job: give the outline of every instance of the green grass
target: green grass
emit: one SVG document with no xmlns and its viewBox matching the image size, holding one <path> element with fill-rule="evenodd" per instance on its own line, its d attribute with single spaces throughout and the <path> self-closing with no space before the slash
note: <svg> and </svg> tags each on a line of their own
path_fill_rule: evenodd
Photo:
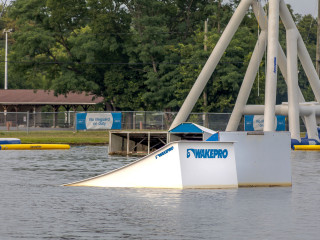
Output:
<svg viewBox="0 0 320 240">
<path fill-rule="evenodd" d="M 65 131 L 37 131 L 26 133 L 28 132 L 18 132 L 12 131 L 8 132 L 4 131 L 0 131 L 0 138 L 17 138 L 21 139 L 21 143 L 26 144 L 59 144 L 82 145 L 94 145 L 107 144 L 109 140 L 108 132 L 104 131 L 83 131 L 79 132 Z"/>
</svg>

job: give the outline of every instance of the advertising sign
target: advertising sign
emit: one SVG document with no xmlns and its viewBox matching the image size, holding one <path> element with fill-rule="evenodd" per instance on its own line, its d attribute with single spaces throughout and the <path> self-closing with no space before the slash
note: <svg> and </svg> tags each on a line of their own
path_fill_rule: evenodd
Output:
<svg viewBox="0 0 320 240">
<path fill-rule="evenodd" d="M 246 115 L 245 118 L 245 131 L 263 131 L 264 125 L 264 115 Z M 278 115 L 280 116 L 276 116 L 275 121 L 276 131 L 285 131 L 285 116 Z"/>
<path fill-rule="evenodd" d="M 122 114 L 120 113 L 77 113 L 76 116 L 76 129 L 79 130 L 92 130 L 111 129 L 121 129 L 121 122 Z"/>
</svg>

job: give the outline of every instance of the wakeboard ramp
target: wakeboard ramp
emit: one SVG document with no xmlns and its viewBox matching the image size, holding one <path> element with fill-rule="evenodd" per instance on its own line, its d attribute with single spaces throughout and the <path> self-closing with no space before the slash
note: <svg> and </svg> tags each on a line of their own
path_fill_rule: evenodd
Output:
<svg viewBox="0 0 320 240">
<path fill-rule="evenodd" d="M 189 188 L 237 188 L 238 184 L 233 142 L 210 142 L 188 141 L 179 141 L 170 143 L 154 152 L 130 164 L 115 170 L 92 178 L 64 185 L 65 186 L 83 186 L 106 187 L 123 187 L 146 188 L 176 188 L 180 189 Z"/>
</svg>

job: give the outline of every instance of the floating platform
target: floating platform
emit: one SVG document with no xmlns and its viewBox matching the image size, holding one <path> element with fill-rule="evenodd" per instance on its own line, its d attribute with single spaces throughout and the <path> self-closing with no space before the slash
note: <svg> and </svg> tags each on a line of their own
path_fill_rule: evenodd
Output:
<svg viewBox="0 0 320 240">
<path fill-rule="evenodd" d="M 5 144 L 21 144 L 21 140 L 17 138 L 0 138 L 0 145 Z"/>
<path fill-rule="evenodd" d="M 70 149 L 70 145 L 64 144 L 8 144 L 6 145 L 0 145 L 0 150 L 63 150 Z"/>
<path fill-rule="evenodd" d="M 64 185 L 67 186 L 115 187 L 154 188 L 176 188 L 180 189 L 191 188 L 226 188 L 249 187 L 262 187 L 291 186 L 290 133 L 286 132 L 219 132 L 219 141 L 183 141 L 177 141 L 169 143 L 161 148 L 138 160 L 130 164 L 110 172 L 94 177 Z"/>
<path fill-rule="evenodd" d="M 293 150 L 298 151 L 296 150 L 307 151 L 320 151 L 320 145 L 295 145 L 291 148 L 293 148 Z"/>
<path fill-rule="evenodd" d="M 234 152 L 234 143 L 230 142 L 207 142 L 181 141 L 179 142 L 173 142 L 143 158 L 119 169 L 85 180 L 64 185 L 65 186 L 83 186 L 106 187 L 123 187 L 146 188 L 175 188 L 179 189 L 194 188 L 237 188 L 238 186 L 236 166 Z"/>
<path fill-rule="evenodd" d="M 290 145 L 291 137 L 289 132 L 219 132 L 219 141 L 235 141 L 235 152 L 239 187 L 287 187 L 292 185 L 291 172 L 291 150 Z"/>
</svg>

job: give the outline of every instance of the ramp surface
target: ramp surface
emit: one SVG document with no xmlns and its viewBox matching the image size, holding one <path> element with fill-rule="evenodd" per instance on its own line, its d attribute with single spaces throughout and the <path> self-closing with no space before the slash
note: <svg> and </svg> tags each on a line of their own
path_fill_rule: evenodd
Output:
<svg viewBox="0 0 320 240">
<path fill-rule="evenodd" d="M 147 156 L 137 161 L 116 170 L 88 179 L 73 183 L 67 184 L 64 186 L 83 186 L 106 187 L 126 187 L 149 188 L 237 188 L 238 184 L 233 146 L 232 142 L 201 142 L 181 141 L 171 143 Z"/>
</svg>

